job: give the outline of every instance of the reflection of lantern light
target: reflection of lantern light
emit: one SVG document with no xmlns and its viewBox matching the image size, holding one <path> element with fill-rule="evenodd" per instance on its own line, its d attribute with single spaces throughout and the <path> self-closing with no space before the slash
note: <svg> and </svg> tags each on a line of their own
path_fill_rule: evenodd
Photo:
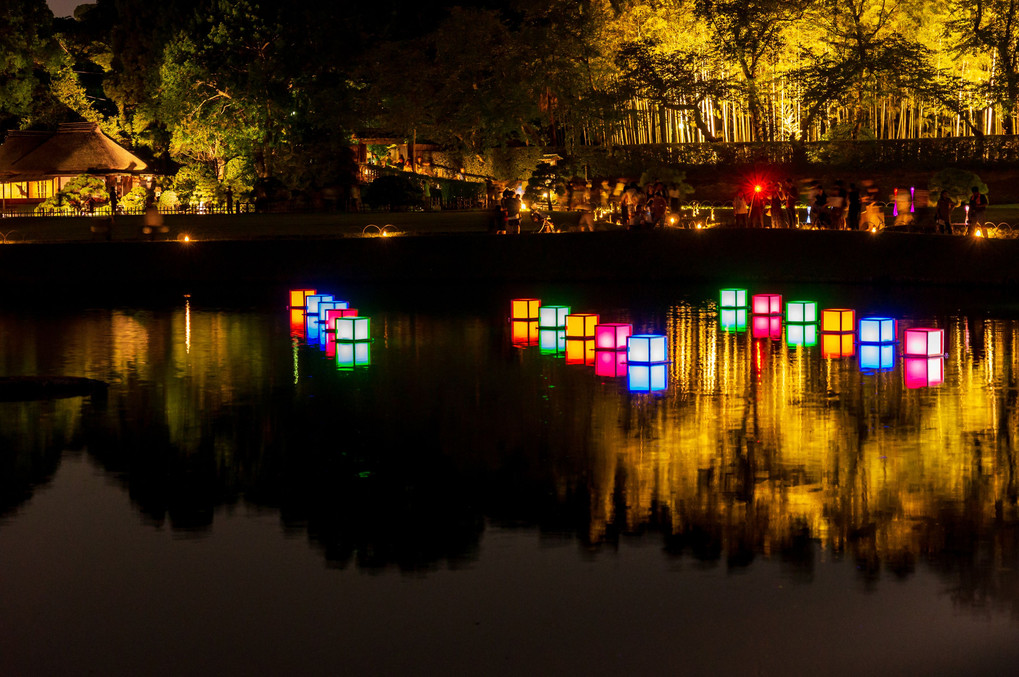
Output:
<svg viewBox="0 0 1019 677">
<path fill-rule="evenodd" d="M 932 357 L 944 355 L 944 330 L 933 328 L 911 328 L 904 331 L 904 355 L 912 357 Z"/>
<path fill-rule="evenodd" d="M 363 342 L 338 342 L 335 347 L 337 368 L 344 371 L 351 370 L 356 367 L 367 366 L 371 365 L 371 346 L 370 342 L 365 341 Z"/>
<path fill-rule="evenodd" d="M 665 335 L 641 334 L 639 335 L 631 335 L 627 340 L 627 346 L 628 362 L 633 363 L 652 363 L 665 362 L 667 358 L 667 340 Z"/>
<path fill-rule="evenodd" d="M 539 337 L 538 341 L 539 351 L 544 355 L 554 355 L 558 356 L 565 354 L 565 345 L 566 341 L 565 334 L 565 330 L 539 328 Z"/>
<path fill-rule="evenodd" d="M 752 297 L 752 310 L 753 314 L 768 315 L 781 315 L 782 311 L 782 296 L 778 294 L 757 294 Z"/>
<path fill-rule="evenodd" d="M 944 357 L 919 358 L 907 357 L 904 361 L 904 376 L 906 388 L 919 388 L 939 385 L 943 383 L 944 377 Z"/>
<path fill-rule="evenodd" d="M 747 309 L 722 309 L 720 312 L 720 325 L 723 330 L 730 331 L 744 331 L 747 326 Z"/>
<path fill-rule="evenodd" d="M 720 290 L 720 308 L 747 308 L 747 289 L 729 288 Z"/>
<path fill-rule="evenodd" d="M 593 338 L 595 334 L 595 329 L 599 321 L 599 317 L 597 314 L 583 313 L 566 315 L 566 332 L 567 338 Z"/>
<path fill-rule="evenodd" d="M 815 346 L 817 342 L 817 325 L 809 323 L 790 323 L 786 325 L 787 345 L 792 346 Z"/>
<path fill-rule="evenodd" d="M 666 390 L 668 381 L 668 375 L 667 364 L 637 364 L 629 363 L 628 368 L 628 387 L 631 392 L 652 392 Z"/>
<path fill-rule="evenodd" d="M 538 333 L 539 329 L 537 321 L 527 320 L 513 320 L 511 323 L 511 342 L 515 345 L 523 347 L 530 346 L 538 345 Z"/>
<path fill-rule="evenodd" d="M 534 320 L 539 317 L 540 299 L 524 298 L 511 300 L 511 319 L 516 320 Z"/>
<path fill-rule="evenodd" d="M 887 343 L 896 341 L 896 320 L 888 317 L 865 317 L 860 320 L 859 333 L 859 338 L 861 343 Z"/>
<path fill-rule="evenodd" d="M 306 304 L 305 300 L 307 296 L 315 294 L 317 290 L 311 289 L 296 289 L 294 290 L 290 290 L 290 308 L 298 308 L 302 309 L 305 308 Z"/>
<path fill-rule="evenodd" d="M 855 335 L 852 333 L 821 333 L 821 345 L 822 357 L 829 358 L 852 357 L 855 353 Z"/>
<path fill-rule="evenodd" d="M 593 339 L 579 338 L 571 338 L 567 337 L 565 348 L 565 360 L 567 364 L 580 364 L 591 366 L 595 365 L 595 342 Z"/>
<path fill-rule="evenodd" d="M 596 349 L 601 350 L 626 350 L 626 340 L 632 333 L 632 325 L 624 323 L 606 323 L 596 325 L 595 330 L 595 337 Z"/>
<path fill-rule="evenodd" d="M 777 315 L 752 315 L 752 337 L 756 339 L 762 339 L 767 338 L 779 340 L 781 336 L 781 316 Z"/>
<path fill-rule="evenodd" d="M 884 370 L 891 369 L 894 365 L 895 345 L 890 343 L 879 344 L 871 343 L 860 343 L 859 350 L 860 368 L 864 370 Z"/>
<path fill-rule="evenodd" d="M 541 306 L 539 310 L 539 325 L 542 328 L 557 329 L 565 329 L 566 321 L 566 317 L 570 312 L 570 306 L 548 305 L 550 306 Z"/>
<path fill-rule="evenodd" d="M 850 309 L 823 309 L 821 315 L 821 332 L 853 332 L 855 329 L 855 311 Z"/>
<path fill-rule="evenodd" d="M 790 301 L 786 306 L 786 318 L 788 322 L 805 323 L 813 323 L 817 321 L 817 303 L 810 301 Z"/>
<path fill-rule="evenodd" d="M 354 317 L 345 317 L 337 319 L 335 323 L 336 339 L 341 342 L 348 341 L 366 341 L 370 339 L 370 317 L 356 316 Z"/>
<path fill-rule="evenodd" d="M 294 309 L 290 311 L 290 326 L 291 336 L 303 337 L 305 334 L 305 315 L 304 310 Z"/>
<path fill-rule="evenodd" d="M 323 340 L 321 348 L 324 348 L 326 358 L 331 358 L 335 357 L 337 343 L 335 339 L 335 335 L 331 333 L 323 333 Z"/>
<path fill-rule="evenodd" d="M 626 352 L 613 350 L 596 350 L 595 357 L 595 375 L 603 377 L 608 377 L 612 378 L 626 376 L 628 364 Z"/>
</svg>

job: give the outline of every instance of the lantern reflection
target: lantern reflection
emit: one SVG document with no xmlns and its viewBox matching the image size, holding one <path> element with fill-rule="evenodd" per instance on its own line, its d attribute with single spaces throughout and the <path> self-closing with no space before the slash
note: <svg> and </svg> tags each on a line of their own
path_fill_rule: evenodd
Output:
<svg viewBox="0 0 1019 677">
<path fill-rule="evenodd" d="M 628 364 L 628 389 L 632 392 L 655 392 L 667 389 L 668 381 L 668 365 L 664 363 L 660 364 L 632 364 Z"/>
<path fill-rule="evenodd" d="M 821 344 L 822 356 L 826 358 L 832 358 L 851 357 L 855 355 L 855 335 L 852 333 L 822 333 L 821 338 Z"/>
<path fill-rule="evenodd" d="M 296 337 L 303 338 L 305 335 L 305 314 L 303 310 L 295 309 L 290 310 L 290 333 L 292 337 Z"/>
<path fill-rule="evenodd" d="M 894 365 L 895 349 L 895 343 L 873 344 L 875 343 L 861 343 L 859 349 L 860 369 L 866 371 L 874 370 L 878 371 L 891 369 Z"/>
<path fill-rule="evenodd" d="M 557 356 L 565 354 L 566 341 L 565 330 L 539 328 L 538 344 L 540 353 L 544 355 L 553 355 Z"/>
<path fill-rule="evenodd" d="M 356 367 L 362 367 L 371 365 L 371 346 L 370 342 L 365 341 L 361 342 L 337 342 L 335 345 L 335 357 L 337 368 L 342 371 L 352 370 Z"/>
<path fill-rule="evenodd" d="M 595 363 L 595 341 L 592 339 L 580 339 L 567 337 L 565 343 L 565 360 L 567 364 L 580 364 L 592 367 Z"/>
<path fill-rule="evenodd" d="M 809 347 L 817 345 L 818 329 L 817 324 L 791 323 L 786 324 L 786 335 L 787 345 L 791 347 L 804 346 Z"/>
<path fill-rule="evenodd" d="M 736 331 L 738 332 L 745 331 L 747 327 L 747 309 L 721 309 L 719 316 L 720 327 L 726 331 Z"/>
<path fill-rule="evenodd" d="M 595 373 L 597 376 L 610 378 L 627 376 L 628 370 L 627 356 L 625 351 L 596 350 L 595 357 Z"/>
<path fill-rule="evenodd" d="M 513 320 L 511 323 L 511 344 L 523 347 L 538 345 L 539 331 L 539 326 L 537 321 L 523 320 Z"/>
<path fill-rule="evenodd" d="M 904 362 L 904 377 L 906 387 L 912 389 L 942 385 L 944 378 L 944 357 L 905 357 Z"/>
<path fill-rule="evenodd" d="M 781 316 L 775 315 L 754 315 L 752 318 L 752 336 L 756 339 L 764 339 L 768 338 L 777 340 L 781 338 L 781 333 L 782 325 Z"/>
</svg>

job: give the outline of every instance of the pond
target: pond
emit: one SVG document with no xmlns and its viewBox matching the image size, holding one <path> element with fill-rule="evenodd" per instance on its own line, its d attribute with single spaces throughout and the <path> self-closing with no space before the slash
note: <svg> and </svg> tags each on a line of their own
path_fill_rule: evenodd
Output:
<svg viewBox="0 0 1019 677">
<path fill-rule="evenodd" d="M 1019 527 L 1017 471 L 1019 312 L 1006 300 L 931 291 L 849 288 L 751 289 L 796 298 L 856 311 L 843 334 L 820 333 L 820 326 L 721 312 L 718 289 L 531 289 L 450 290 L 328 289 L 369 318 L 369 342 L 323 344 L 310 335 L 304 312 L 288 310 L 288 290 L 271 290 L 239 300 L 195 292 L 141 301 L 0 308 L 0 376 L 35 374 L 87 376 L 109 382 L 107 395 L 0 404 L 0 674 L 192 674 L 196 673 L 401 674 L 627 673 L 640 670 L 690 673 L 1000 673 L 1019 660 Z M 533 297 L 664 338 L 664 361 L 650 366 L 509 319 L 512 298 Z M 904 357 L 907 328 L 943 329 L 943 345 L 930 357 Z M 858 324 L 868 315 L 894 318 L 896 344 L 862 344 Z"/>
</svg>

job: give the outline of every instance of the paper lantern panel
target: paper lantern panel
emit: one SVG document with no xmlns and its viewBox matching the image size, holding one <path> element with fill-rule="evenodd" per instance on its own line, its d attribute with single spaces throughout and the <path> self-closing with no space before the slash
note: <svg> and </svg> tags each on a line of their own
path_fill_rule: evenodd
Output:
<svg viewBox="0 0 1019 677">
<path fill-rule="evenodd" d="M 336 339 L 341 342 L 348 341 L 366 341 L 370 340 L 370 317 L 355 316 L 357 317 L 345 317 L 337 319 L 335 323 Z"/>
<path fill-rule="evenodd" d="M 566 317 L 570 312 L 570 306 L 559 306 L 552 305 L 548 306 L 541 306 L 539 310 L 539 324 L 541 328 L 565 329 Z"/>
<path fill-rule="evenodd" d="M 643 335 L 631 335 L 627 340 L 628 362 L 633 363 L 658 363 L 667 361 L 667 344 L 665 335 L 641 334 Z"/>
<path fill-rule="evenodd" d="M 896 341 L 896 320 L 888 317 L 865 317 L 860 320 L 859 327 L 859 336 L 861 343 L 888 343 Z"/>
<path fill-rule="evenodd" d="M 596 349 L 601 350 L 627 350 L 626 340 L 632 333 L 632 325 L 623 323 L 607 323 L 595 325 L 595 337 Z"/>
<path fill-rule="evenodd" d="M 720 290 L 720 308 L 738 309 L 747 307 L 747 295 L 748 293 L 746 289 L 732 288 Z"/>
<path fill-rule="evenodd" d="M 628 387 L 631 392 L 652 392 L 666 390 L 668 383 L 668 377 L 667 364 L 630 364 L 628 366 Z"/>
<path fill-rule="evenodd" d="M 329 294 L 312 294 L 305 297 L 305 307 L 309 317 L 317 315 L 319 303 L 325 301 L 333 301 L 334 299 L 333 295 Z"/>
<path fill-rule="evenodd" d="M 583 313 L 567 314 L 565 327 L 567 338 L 593 338 L 595 335 L 595 329 L 599 321 L 599 317 L 597 314 Z"/>
<path fill-rule="evenodd" d="M 906 387 L 912 389 L 941 385 L 944 380 L 944 357 L 907 357 L 904 361 L 904 377 Z"/>
<path fill-rule="evenodd" d="M 595 357 L 595 372 L 596 376 L 613 378 L 627 376 L 628 370 L 627 356 L 625 351 L 607 350 L 596 350 Z"/>
<path fill-rule="evenodd" d="M 789 322 L 802 323 L 813 323 L 817 322 L 817 303 L 810 301 L 790 301 L 786 306 L 786 319 Z"/>
<path fill-rule="evenodd" d="M 316 290 L 312 289 L 296 289 L 289 292 L 290 300 L 289 307 L 293 309 L 304 309 L 306 304 L 305 300 L 308 295 L 312 295 L 316 293 Z"/>
<path fill-rule="evenodd" d="M 929 357 L 936 357 L 944 354 L 944 330 L 933 328 L 911 328 L 904 331 L 904 354 L 908 356 Z"/>
<path fill-rule="evenodd" d="M 752 297 L 752 310 L 753 314 L 768 315 L 781 315 L 782 311 L 782 296 L 778 294 L 757 294 Z"/>
<path fill-rule="evenodd" d="M 821 332 L 855 332 L 855 311 L 850 309 L 823 309 L 821 315 Z"/>
<path fill-rule="evenodd" d="M 539 315 L 540 300 L 531 298 L 511 299 L 511 319 L 516 320 L 537 320 Z"/>
</svg>

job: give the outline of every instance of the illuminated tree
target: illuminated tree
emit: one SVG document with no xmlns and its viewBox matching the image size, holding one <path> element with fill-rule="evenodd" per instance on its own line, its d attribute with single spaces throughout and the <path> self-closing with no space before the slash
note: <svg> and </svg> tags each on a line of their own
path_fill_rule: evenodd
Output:
<svg viewBox="0 0 1019 677">
<path fill-rule="evenodd" d="M 991 53 L 990 77 L 980 88 L 992 103 L 1001 107 L 1002 111 L 1001 121 L 1005 135 L 1015 133 L 1015 116 L 1019 98 L 1019 3 L 1015 0 L 956 0 L 952 5 L 955 17 L 949 24 L 959 33 L 958 53 L 963 54 L 973 51 Z"/>
</svg>

